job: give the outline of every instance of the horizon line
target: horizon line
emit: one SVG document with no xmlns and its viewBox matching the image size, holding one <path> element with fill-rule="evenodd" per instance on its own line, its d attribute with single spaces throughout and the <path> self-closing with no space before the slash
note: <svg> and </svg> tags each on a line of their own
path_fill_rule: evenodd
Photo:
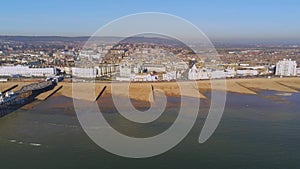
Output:
<svg viewBox="0 0 300 169">
<path fill-rule="evenodd" d="M 238 41 L 243 42 L 267 42 L 273 42 L 280 43 L 280 42 L 284 43 L 288 42 L 293 43 L 300 43 L 300 38 L 289 38 L 291 37 L 286 38 L 282 38 L 276 37 L 272 38 L 268 37 L 267 38 L 243 37 L 213 37 L 208 39 L 215 42 L 220 41 L 231 41 L 232 44 L 233 43 L 237 43 Z M 124 38 L 126 37 L 118 36 L 102 36 L 82 35 L 77 36 L 67 35 L 27 35 L 17 34 L 13 35 L 7 34 L 0 34 L 0 37 L 43 37 L 49 37 L 68 38 L 89 38 L 93 37 L 112 38 Z M 155 36 L 151 37 L 147 36 L 137 36 L 135 37 L 154 38 L 160 38 L 162 37 Z M 230 42 L 226 42 L 229 43 L 231 43 Z"/>
</svg>

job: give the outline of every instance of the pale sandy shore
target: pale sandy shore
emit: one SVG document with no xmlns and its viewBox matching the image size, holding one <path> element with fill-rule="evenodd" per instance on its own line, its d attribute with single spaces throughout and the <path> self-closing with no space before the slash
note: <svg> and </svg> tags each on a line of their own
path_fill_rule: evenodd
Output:
<svg viewBox="0 0 300 169">
<path fill-rule="evenodd" d="M 153 93 L 159 92 L 163 92 L 168 96 L 180 96 L 180 95 L 193 97 L 206 98 L 205 93 L 211 90 L 220 90 L 237 93 L 246 94 L 257 94 L 258 91 L 263 90 L 270 90 L 293 93 L 294 92 L 299 92 L 300 88 L 300 78 L 294 77 L 289 78 L 273 78 L 269 79 L 265 78 L 237 79 L 227 79 L 226 81 L 218 80 L 209 81 L 209 80 L 198 81 L 194 84 L 190 82 L 162 82 L 140 83 L 130 83 L 129 87 L 129 98 L 144 101 L 151 101 L 153 98 Z M 69 82 L 60 82 L 58 86 L 63 86 L 55 95 L 61 95 L 72 98 L 83 99 L 94 101 L 105 86 L 106 88 L 101 97 L 111 95 L 112 93 L 112 84 L 108 82 L 101 82 L 93 84 L 91 83 L 79 83 L 73 84 Z M 115 95 L 124 97 L 128 97 L 125 91 L 128 91 L 127 83 L 113 83 L 114 87 L 113 90 Z M 8 82 L 4 83 L 0 83 L 0 92 L 16 84 L 20 85 L 14 89 L 15 91 L 19 89 L 24 85 L 28 84 L 33 82 Z M 37 97 L 42 100 L 52 93 L 56 88 L 50 91 L 44 93 Z M 184 88 L 185 88 L 185 92 L 183 94 L 179 89 L 179 85 Z M 75 93 L 73 93 L 72 85 L 75 85 L 74 88 Z M 151 91 L 153 87 L 154 91 Z"/>
</svg>

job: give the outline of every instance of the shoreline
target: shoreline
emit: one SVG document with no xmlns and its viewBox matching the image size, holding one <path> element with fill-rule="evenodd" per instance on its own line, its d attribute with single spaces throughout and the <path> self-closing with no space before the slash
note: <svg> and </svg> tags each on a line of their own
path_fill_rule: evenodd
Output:
<svg viewBox="0 0 300 169">
<path fill-rule="evenodd" d="M 234 78 L 225 80 L 226 84 L 226 88 L 224 88 L 224 81 L 219 79 L 211 80 L 201 80 L 195 81 L 197 85 L 198 89 L 194 86 L 190 86 L 189 81 L 181 81 L 177 82 L 173 81 L 165 82 L 160 81 L 158 82 L 131 82 L 129 89 L 129 98 L 137 100 L 146 101 L 151 101 L 152 93 L 153 95 L 152 88 L 153 86 L 154 91 L 159 91 L 164 92 L 168 96 L 180 96 L 181 94 L 177 83 L 179 83 L 184 87 L 188 88 L 188 93 L 184 93 L 181 95 L 195 97 L 194 94 L 195 90 L 199 90 L 199 98 L 206 98 L 205 93 L 211 91 L 211 84 L 214 83 L 214 90 L 230 92 L 244 94 L 255 94 L 262 90 L 271 90 L 281 92 L 291 93 L 295 93 L 300 91 L 300 77 L 286 77 L 282 78 L 276 77 L 270 79 L 266 78 Z M 78 98 L 83 99 L 94 101 L 98 94 L 106 87 L 105 91 L 103 92 L 103 96 L 107 95 L 111 95 L 111 82 L 105 81 L 90 83 L 79 82 L 75 82 L 78 88 L 83 90 L 77 91 L 86 94 L 86 89 L 94 86 L 95 92 L 95 97 L 91 98 Z M 64 81 L 58 83 L 58 86 L 64 86 L 54 95 L 62 95 L 68 97 L 73 98 L 72 89 L 72 82 Z M 3 91 L 8 88 L 14 85 L 18 85 L 13 91 L 20 89 L 23 86 L 34 82 L 32 81 L 9 81 L 4 83 L 0 83 L 0 91 Z M 125 86 L 128 82 L 117 82 L 116 84 L 120 90 L 116 91 L 116 95 L 121 96 L 126 96 L 123 91 L 126 89 Z M 52 90 L 46 92 L 39 96 L 41 101 L 42 100 L 54 91 Z"/>
</svg>

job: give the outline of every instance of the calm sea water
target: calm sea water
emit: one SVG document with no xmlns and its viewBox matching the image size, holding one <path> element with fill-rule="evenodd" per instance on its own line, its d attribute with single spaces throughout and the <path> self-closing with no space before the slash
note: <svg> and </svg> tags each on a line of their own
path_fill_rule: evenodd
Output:
<svg viewBox="0 0 300 169">
<path fill-rule="evenodd" d="M 73 168 L 127 168 L 131 169 L 138 168 L 173 169 L 178 168 L 229 169 L 271 169 L 298 168 L 300 164 L 300 94 L 289 95 L 270 91 L 264 91 L 257 95 L 244 95 L 228 93 L 226 108 L 220 124 L 213 136 L 205 144 L 199 144 L 197 141 L 206 116 L 208 101 L 204 100 L 196 124 L 189 134 L 181 143 L 171 150 L 161 155 L 145 159 L 130 159 L 116 156 L 107 152 L 93 143 L 81 128 L 72 108 L 72 100 L 61 96 L 55 96 L 43 102 L 36 103 L 34 108 L 27 110 L 19 110 L 0 119 L 0 165 L 2 169 L 13 168 L 19 169 L 24 168 Z M 105 109 L 105 117 L 110 120 L 114 127 L 129 135 L 152 135 L 163 131 L 170 125 L 176 116 L 176 103 L 180 101 L 176 98 L 170 98 L 171 105 L 166 115 L 158 120 L 155 124 L 143 126 L 136 126 L 125 120 L 117 120 L 121 117 L 106 105 Z"/>
</svg>

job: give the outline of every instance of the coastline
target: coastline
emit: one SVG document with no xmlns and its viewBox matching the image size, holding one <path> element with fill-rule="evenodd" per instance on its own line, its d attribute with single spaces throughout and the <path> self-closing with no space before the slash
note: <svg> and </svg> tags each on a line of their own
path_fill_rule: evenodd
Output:
<svg viewBox="0 0 300 169">
<path fill-rule="evenodd" d="M 266 78 L 250 78 L 230 79 L 226 79 L 226 87 L 225 89 L 222 80 L 204 80 L 196 81 L 198 88 L 199 94 L 199 98 L 206 98 L 205 93 L 211 91 L 211 83 L 214 82 L 214 90 L 219 90 L 229 92 L 244 94 L 257 94 L 258 91 L 265 90 L 271 90 L 281 92 L 292 93 L 299 92 L 300 88 L 300 77 L 289 77 L 279 78 L 275 77 L 270 79 Z M 181 96 L 180 92 L 179 87 L 177 83 L 181 83 L 182 86 L 189 88 L 189 93 L 183 93 L 184 96 L 194 96 L 191 93 L 195 92 L 196 88 L 192 86 L 188 83 L 184 81 L 180 82 L 141 82 L 143 83 L 135 82 L 130 84 L 129 93 L 129 98 L 142 101 L 151 101 L 152 87 L 156 91 L 160 91 L 164 92 L 168 96 Z M 99 93 L 106 87 L 106 88 L 102 95 L 105 96 L 111 95 L 111 82 L 96 82 L 95 85 L 91 83 L 81 83 L 76 83 L 82 90 L 77 92 L 85 93 L 87 87 L 95 87 L 95 98 L 85 98 L 84 96 L 76 99 L 86 99 L 90 101 L 94 101 Z M 72 91 L 72 82 L 62 81 L 64 82 L 59 82 L 58 86 L 64 86 L 54 95 L 62 95 L 70 98 L 74 98 Z M 34 82 L 24 81 L 10 81 L 5 83 L 0 83 L 0 92 L 14 85 L 19 85 L 12 91 L 15 91 L 19 89 L 23 86 Z M 125 96 L 123 91 L 126 83 L 124 82 L 117 83 L 119 90 L 120 91 L 116 91 L 116 95 L 121 96 Z M 52 93 L 54 89 L 41 94 L 36 99 L 42 100 Z"/>
</svg>

